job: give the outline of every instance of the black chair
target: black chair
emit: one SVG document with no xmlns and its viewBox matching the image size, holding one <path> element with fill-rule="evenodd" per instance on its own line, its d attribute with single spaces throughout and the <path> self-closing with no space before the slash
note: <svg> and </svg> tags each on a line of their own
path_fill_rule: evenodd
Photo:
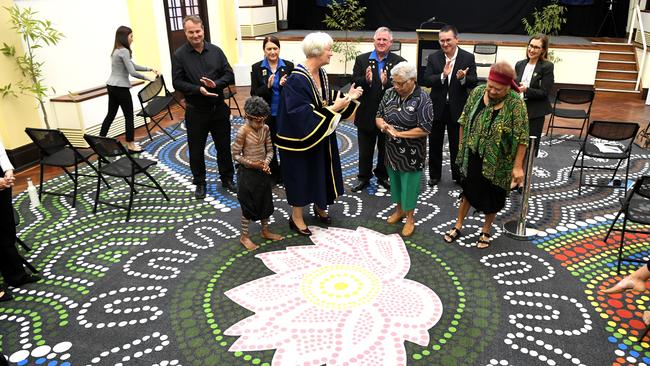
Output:
<svg viewBox="0 0 650 366">
<path fill-rule="evenodd" d="M 227 86 L 223 91 L 224 95 L 224 100 L 227 100 L 230 110 L 236 110 L 239 114 L 239 116 L 243 116 L 242 115 L 241 111 L 235 96 L 237 93 L 236 86 L 232 85 Z M 233 101 L 236 107 L 232 107 L 231 102 L 232 101 Z"/>
<path fill-rule="evenodd" d="M 580 130 L 578 140 L 582 139 L 582 131 L 589 120 L 592 105 L 595 94 L 594 90 L 590 89 L 576 89 L 560 88 L 557 92 L 552 104 L 553 108 L 546 132 L 546 135 L 552 138 L 554 128 L 574 130 Z M 557 125 L 555 119 L 557 117 L 571 119 L 583 120 L 581 126 L 577 127 L 570 125 Z M 577 106 L 583 108 L 561 108 L 557 105 L 561 103 L 565 103 Z"/>
<path fill-rule="evenodd" d="M 642 148 L 645 149 L 649 149 L 650 147 L 650 123 L 649 123 L 644 130 L 643 130 L 638 133 L 637 140 L 637 145 Z"/>
<path fill-rule="evenodd" d="M 171 110 L 171 102 L 176 100 L 173 94 L 167 88 L 162 75 L 159 75 L 155 80 L 146 85 L 143 89 L 138 92 L 138 96 L 141 106 L 141 111 L 136 115 L 143 117 L 145 122 L 144 124 L 150 140 L 152 140 L 151 131 L 157 126 L 168 136 L 173 140 L 176 140 L 167 130 L 160 126 L 160 122 L 167 116 L 173 121 L 173 116 Z M 153 122 L 154 126 L 150 127 L 147 122 L 147 118 Z M 155 118 L 164 111 L 164 114 L 157 119 Z M 164 96 L 159 94 L 164 90 Z M 178 123 L 172 131 L 178 127 Z"/>
<path fill-rule="evenodd" d="M 402 44 L 401 42 L 397 40 L 393 40 L 391 45 L 389 49 L 389 51 L 395 53 L 399 55 L 401 55 L 401 48 Z"/>
<path fill-rule="evenodd" d="M 630 157 L 634 138 L 639 128 L 639 124 L 632 122 L 598 121 L 593 121 L 590 125 L 587 133 L 576 157 L 569 175 L 570 178 L 580 158 L 579 194 L 583 185 L 589 186 L 621 188 L 626 189 L 629 172 Z M 583 169 L 607 170 L 614 171 L 611 179 L 612 185 L 606 185 L 594 183 L 582 183 Z M 584 165 L 584 156 L 600 159 L 618 160 L 616 167 Z M 614 184 L 617 172 L 623 160 L 627 160 L 625 171 L 625 180 L 620 184 Z"/>
<path fill-rule="evenodd" d="M 30 263 L 22 256 L 20 256 L 22 262 L 33 274 L 39 273 L 39 271 Z M 28 253 L 32 249 L 28 246 L 16 235 L 16 242 L 25 249 Z M 14 207 L 13 209 L 13 213 L 15 224 L 17 227 L 19 225 L 20 221 L 20 217 L 16 209 Z"/>
<path fill-rule="evenodd" d="M 612 231 L 621 232 L 618 253 L 617 274 L 620 273 L 621 262 L 627 262 L 646 263 L 646 260 L 631 258 L 622 259 L 622 256 L 626 233 L 650 233 L 650 230 L 634 230 L 627 228 L 628 221 L 640 225 L 650 225 L 650 176 L 645 175 L 636 180 L 632 189 L 627 193 L 625 197 L 621 199 L 621 207 L 610 227 L 604 240 L 606 242 Z M 616 224 L 619 218 L 624 213 L 622 228 L 615 228 Z"/>
<path fill-rule="evenodd" d="M 478 43 L 474 45 L 473 55 L 474 53 L 477 69 L 477 73 L 478 79 L 480 83 L 486 83 L 491 65 L 495 63 L 497 55 L 498 45 L 491 43 Z"/>
<path fill-rule="evenodd" d="M 88 160 L 90 156 L 95 155 L 93 151 L 89 149 L 82 149 L 74 147 L 63 133 L 59 130 L 31 128 L 26 128 L 25 131 L 30 138 L 38 148 L 40 153 L 40 161 L 39 159 L 40 171 L 39 200 L 43 194 L 72 197 L 72 207 L 76 206 L 76 196 L 78 188 L 78 176 L 99 177 L 97 168 Z M 44 166 L 52 166 L 61 168 L 74 183 L 73 194 L 56 192 L 44 191 Z M 87 163 L 98 175 L 79 174 L 78 170 L 78 164 L 82 162 Z M 68 167 L 74 167 L 74 171 L 70 172 Z M 104 179 L 104 183 L 108 186 L 108 184 Z"/>
<path fill-rule="evenodd" d="M 126 221 L 129 222 L 134 196 L 137 192 L 135 185 L 158 189 L 167 201 L 170 200 L 160 185 L 147 170 L 158 163 L 156 161 L 140 158 L 133 157 L 125 147 L 119 142 L 113 138 L 94 136 L 86 134 L 84 138 L 95 152 L 100 156 L 98 169 L 101 175 L 106 175 L 121 178 L 130 186 L 129 205 L 126 207 L 99 200 L 101 183 L 98 178 L 93 213 L 96 213 L 98 204 L 100 203 L 119 208 L 127 209 L 127 214 Z M 148 185 L 136 182 L 135 179 L 137 174 L 144 174 L 155 186 Z"/>
</svg>

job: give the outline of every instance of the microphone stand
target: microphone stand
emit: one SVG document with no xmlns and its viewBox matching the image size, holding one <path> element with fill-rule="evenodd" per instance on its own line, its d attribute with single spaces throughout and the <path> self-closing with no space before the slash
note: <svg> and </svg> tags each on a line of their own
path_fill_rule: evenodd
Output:
<svg viewBox="0 0 650 366">
<path fill-rule="evenodd" d="M 616 2 L 616 0 L 606 0 L 605 2 L 608 7 L 607 11 L 604 17 L 596 34 L 596 37 L 599 37 L 604 26 L 607 21 L 607 19 L 611 17 L 611 19 L 614 31 L 614 37 L 618 36 L 617 35 L 617 29 L 615 20 L 614 11 L 613 7 Z"/>
</svg>

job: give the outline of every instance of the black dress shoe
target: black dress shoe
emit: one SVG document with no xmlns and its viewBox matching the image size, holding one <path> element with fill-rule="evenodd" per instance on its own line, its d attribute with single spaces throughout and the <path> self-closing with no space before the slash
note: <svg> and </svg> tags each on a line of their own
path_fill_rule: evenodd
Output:
<svg viewBox="0 0 650 366">
<path fill-rule="evenodd" d="M 433 186 L 438 184 L 440 180 L 441 179 L 433 179 L 433 178 L 428 180 L 427 184 L 429 187 L 433 187 Z"/>
<path fill-rule="evenodd" d="M 351 190 L 354 192 L 359 192 L 361 191 L 369 185 L 369 180 L 360 180 L 358 184 L 354 186 L 353 186 Z"/>
<path fill-rule="evenodd" d="M 206 196 L 206 185 L 204 184 L 198 184 L 196 185 L 195 194 L 195 198 L 199 200 L 204 199 Z"/>
<path fill-rule="evenodd" d="M 390 191 L 390 184 L 388 178 L 377 178 L 378 184 L 387 190 Z"/>
<path fill-rule="evenodd" d="M 22 286 L 26 284 L 33 283 L 40 281 L 42 279 L 40 276 L 32 274 L 25 273 L 20 277 L 16 280 L 10 281 L 6 281 L 10 286 L 14 287 L 18 287 Z"/>
<path fill-rule="evenodd" d="M 229 180 L 222 181 L 222 187 L 234 193 L 237 193 L 237 187 L 233 180 L 229 179 Z"/>
<path fill-rule="evenodd" d="M 312 232 L 307 228 L 303 230 L 300 229 L 294 222 L 291 216 L 290 215 L 289 222 L 289 226 L 291 230 L 293 230 L 299 234 L 303 236 L 311 236 L 312 234 Z"/>
<path fill-rule="evenodd" d="M 315 205 L 313 207 L 313 211 L 314 215 L 320 222 L 325 224 L 330 226 L 332 221 L 330 216 L 329 215 L 325 216 L 322 216 L 317 209 Z"/>
</svg>

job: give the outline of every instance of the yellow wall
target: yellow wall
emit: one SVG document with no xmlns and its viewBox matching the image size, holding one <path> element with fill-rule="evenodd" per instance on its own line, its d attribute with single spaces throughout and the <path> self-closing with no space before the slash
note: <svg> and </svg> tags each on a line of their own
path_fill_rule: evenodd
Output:
<svg viewBox="0 0 650 366">
<path fill-rule="evenodd" d="M 127 0 L 131 28 L 133 29 L 135 40 L 133 44 L 134 59 L 138 64 L 160 69 L 161 62 L 160 48 L 157 31 L 166 33 L 166 28 L 164 24 L 156 24 L 154 8 L 154 2 L 159 0 Z M 44 127 L 38 105 L 32 96 L 20 95 L 16 98 L 11 96 L 0 98 L 0 137 L 7 149 L 14 149 L 25 145 L 31 142 L 24 132 L 25 127 Z M 213 36 L 212 42 L 220 46 L 224 51 L 233 65 L 237 63 L 236 28 L 234 1 L 230 0 L 218 1 L 210 0 L 210 5 L 214 10 L 209 19 Z M 4 42 L 11 45 L 15 45 L 19 53 L 23 52 L 21 38 L 10 28 L 8 12 L 2 7 L 12 7 L 15 0 L 0 0 L 0 44 Z M 12 58 L 0 55 L 0 85 L 15 84 L 21 77 Z M 47 81 L 47 75 L 43 78 Z"/>
<path fill-rule="evenodd" d="M 236 14 L 233 0 L 227 0 L 223 1 L 219 1 L 216 7 L 217 11 L 217 20 L 210 16 L 209 20 L 210 28 L 217 27 L 219 39 L 212 39 L 212 43 L 218 45 L 224 52 L 227 55 L 229 63 L 233 65 L 237 63 L 236 24 Z M 212 2 L 216 0 L 208 0 Z M 214 35 L 214 30 L 212 32 Z"/>
<path fill-rule="evenodd" d="M 32 96 L 18 94 L 18 97 L 8 96 L 4 98 L 0 97 L 0 137 L 4 144 L 6 149 L 13 149 L 27 144 L 31 141 L 24 132 L 25 127 L 40 127 L 42 124 L 37 102 Z M 0 44 L 5 43 L 16 46 L 16 51 L 19 55 L 23 53 L 22 42 L 20 38 L 14 30 L 10 29 L 9 17 L 8 13 L 4 7 L 10 7 L 14 5 L 14 0 L 0 0 Z M 22 76 L 18 70 L 14 59 L 0 54 L 0 85 L 4 86 L 9 83 L 15 84 Z"/>
<path fill-rule="evenodd" d="M 166 32 L 165 24 L 159 25 L 155 24 L 155 18 L 153 4 L 153 0 L 128 0 L 128 6 L 130 25 L 133 31 L 134 39 L 132 46 L 132 50 L 134 54 L 134 61 L 138 64 L 160 70 L 160 48 L 158 42 L 157 31 Z"/>
</svg>

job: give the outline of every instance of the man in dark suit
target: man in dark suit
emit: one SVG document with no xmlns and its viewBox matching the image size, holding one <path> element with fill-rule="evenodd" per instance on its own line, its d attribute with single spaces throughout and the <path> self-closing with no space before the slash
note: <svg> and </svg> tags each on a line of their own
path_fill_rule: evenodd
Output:
<svg viewBox="0 0 650 366">
<path fill-rule="evenodd" d="M 453 180 L 459 182 L 460 174 L 455 162 L 458 150 L 460 126 L 458 122 L 470 90 L 476 86 L 477 82 L 476 65 L 474 55 L 458 47 L 458 33 L 456 27 L 449 25 L 444 25 L 439 32 L 439 41 L 442 49 L 428 56 L 426 70 L 422 81 L 423 85 L 431 88 L 431 98 L 433 105 L 435 121 L 429 136 L 429 175 L 428 186 L 435 186 L 441 179 L 442 153 L 445 130 L 447 130 L 449 146 L 451 171 Z"/>
<path fill-rule="evenodd" d="M 384 163 L 385 150 L 384 139 L 384 134 L 380 132 L 375 123 L 377 109 L 386 89 L 391 87 L 390 71 L 394 65 L 405 60 L 401 56 L 394 54 L 389 51 L 392 44 L 392 33 L 388 27 L 379 27 L 373 36 L 375 49 L 371 52 L 357 56 L 353 70 L 353 81 L 356 86 L 361 86 L 364 92 L 360 99 L 360 105 L 357 110 L 354 122 L 358 129 L 359 168 L 358 183 L 352 188 L 352 192 L 359 192 L 369 185 L 369 181 L 374 174 L 377 178 L 379 184 L 388 190 L 390 189 L 387 172 Z M 376 168 L 372 170 L 375 145 L 378 149 L 378 156 Z"/>
</svg>

